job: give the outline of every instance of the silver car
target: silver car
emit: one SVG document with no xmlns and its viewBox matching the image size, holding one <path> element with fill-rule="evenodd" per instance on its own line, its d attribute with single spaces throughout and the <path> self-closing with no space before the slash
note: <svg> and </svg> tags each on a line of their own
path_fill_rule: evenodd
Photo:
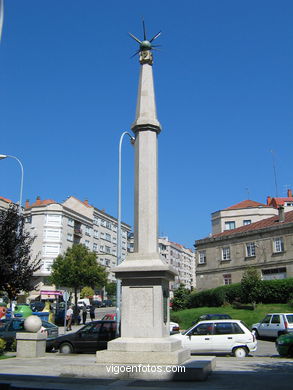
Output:
<svg viewBox="0 0 293 390">
<path fill-rule="evenodd" d="M 278 337 L 283 334 L 293 332 L 293 313 L 270 313 L 260 322 L 252 325 L 252 331 L 256 337 L 269 337 L 274 338 Z"/>
</svg>

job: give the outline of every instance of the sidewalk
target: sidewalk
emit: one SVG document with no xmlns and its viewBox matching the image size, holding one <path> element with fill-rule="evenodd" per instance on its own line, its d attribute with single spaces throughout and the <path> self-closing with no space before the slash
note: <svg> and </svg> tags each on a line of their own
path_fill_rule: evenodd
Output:
<svg viewBox="0 0 293 390">
<path fill-rule="evenodd" d="M 291 359 L 248 357 L 244 359 L 240 359 L 225 357 L 217 357 L 215 369 L 205 382 L 167 382 L 151 381 L 106 379 L 69 377 L 62 376 L 62 366 L 75 364 L 84 365 L 94 364 L 95 360 L 95 355 L 80 354 L 62 355 L 58 353 L 53 354 L 51 353 L 42 358 L 33 359 L 15 358 L 0 360 L 0 388 L 4 390 L 3 383 L 12 383 L 15 389 L 37 389 L 45 390 L 49 389 L 92 390 L 108 390 L 120 388 L 126 390 L 144 389 L 153 390 L 164 388 L 183 390 L 192 388 L 198 390 L 245 390 L 251 388 L 264 388 L 267 390 L 292 390 L 293 376 L 293 360 Z"/>
</svg>

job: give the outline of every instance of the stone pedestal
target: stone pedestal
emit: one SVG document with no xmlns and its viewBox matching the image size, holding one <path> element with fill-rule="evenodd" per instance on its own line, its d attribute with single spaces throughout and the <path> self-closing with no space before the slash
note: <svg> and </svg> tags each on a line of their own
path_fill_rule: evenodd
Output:
<svg viewBox="0 0 293 390">
<path fill-rule="evenodd" d="M 42 333 L 35 333 L 23 332 L 16 334 L 17 346 L 17 357 L 32 358 L 45 356 L 46 348 L 46 334 Z"/>
</svg>

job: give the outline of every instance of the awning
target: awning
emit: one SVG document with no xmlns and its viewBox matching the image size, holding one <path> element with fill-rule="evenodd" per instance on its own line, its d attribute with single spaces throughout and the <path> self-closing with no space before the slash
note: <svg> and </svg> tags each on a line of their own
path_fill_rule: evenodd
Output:
<svg viewBox="0 0 293 390">
<path fill-rule="evenodd" d="M 61 295 L 62 297 L 62 292 L 57 290 L 41 290 L 40 293 L 42 295 L 48 295 L 59 296 Z"/>
</svg>

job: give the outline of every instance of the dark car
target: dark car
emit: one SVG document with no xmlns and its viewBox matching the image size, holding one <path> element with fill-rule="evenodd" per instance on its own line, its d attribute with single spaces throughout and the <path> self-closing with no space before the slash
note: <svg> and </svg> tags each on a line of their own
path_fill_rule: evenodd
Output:
<svg viewBox="0 0 293 390">
<path fill-rule="evenodd" d="M 101 304 L 101 307 L 111 307 L 113 305 L 111 300 L 103 300 Z"/>
<path fill-rule="evenodd" d="M 35 301 L 30 303 L 30 307 L 33 312 L 40 312 L 44 309 L 45 305 L 45 303 L 41 301 Z"/>
<path fill-rule="evenodd" d="M 93 306 L 97 308 L 102 307 L 102 301 L 97 300 L 93 300 L 91 304 Z"/>
<path fill-rule="evenodd" d="M 231 319 L 231 316 L 227 314 L 206 314 L 202 315 L 195 321 L 192 323 L 194 324 L 200 321 L 207 320 L 218 320 L 227 319 Z"/>
<path fill-rule="evenodd" d="M 281 357 L 282 356 L 288 356 L 293 357 L 293 333 L 287 333 L 289 334 L 285 334 L 278 337 L 275 343 L 276 347 L 277 350 Z"/>
<path fill-rule="evenodd" d="M 107 343 L 116 337 L 116 321 L 100 321 L 94 321 L 87 324 L 76 332 L 67 334 L 59 337 L 54 340 L 53 344 L 53 348 L 60 351 L 60 353 L 68 354 L 71 353 L 94 353 L 98 350 L 102 350 L 107 348 Z"/>
<path fill-rule="evenodd" d="M 11 318 L 7 319 L 0 319 L 0 337 L 6 341 L 6 348 L 9 349 L 16 337 L 16 333 L 21 332 L 26 332 L 24 325 L 24 318 Z M 41 331 L 47 332 L 47 340 L 46 347 L 47 351 L 52 350 L 52 343 L 55 338 L 58 337 L 59 331 L 57 326 L 47 321 L 42 320 L 42 327 Z"/>
</svg>

